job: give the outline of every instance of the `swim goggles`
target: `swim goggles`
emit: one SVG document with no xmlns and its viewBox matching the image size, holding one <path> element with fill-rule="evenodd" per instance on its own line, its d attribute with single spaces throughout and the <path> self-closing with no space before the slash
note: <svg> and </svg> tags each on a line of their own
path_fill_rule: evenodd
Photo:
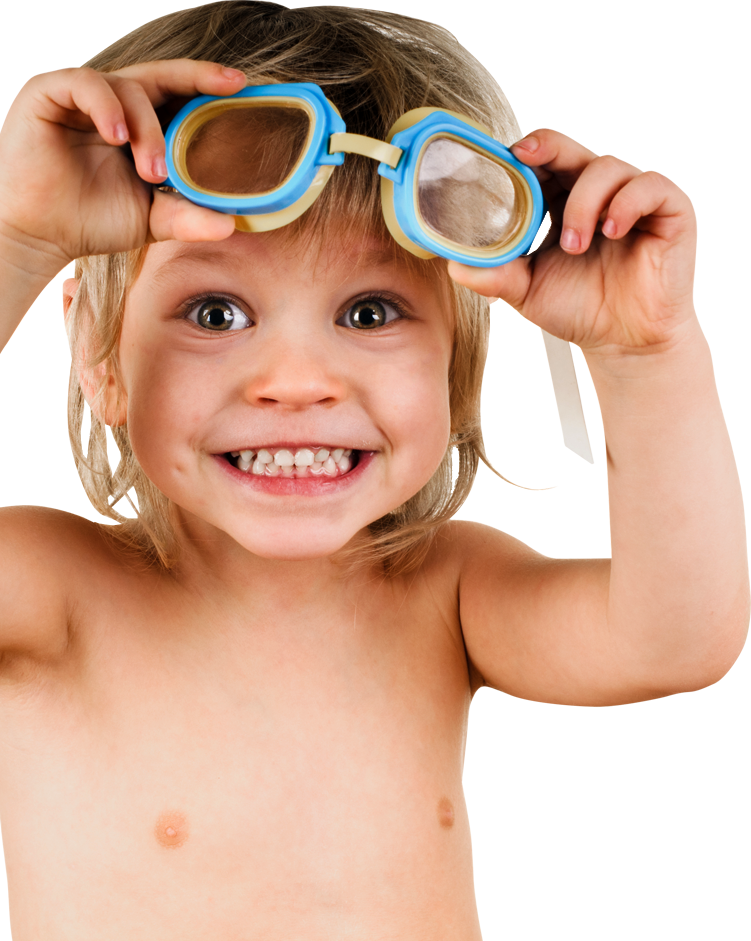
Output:
<svg viewBox="0 0 751 941">
<path fill-rule="evenodd" d="M 537 177 L 478 123 L 440 108 L 420 108 L 408 112 L 395 123 L 385 141 L 347 132 L 342 117 L 317 84 L 309 83 L 251 86 L 230 97 L 200 96 L 187 103 L 171 122 L 166 133 L 168 180 L 164 183 L 198 205 L 235 215 L 237 229 L 254 232 L 280 228 L 297 218 L 316 201 L 336 166 L 342 164 L 348 152 L 378 160 L 384 218 L 392 236 L 404 248 L 422 258 L 438 256 L 481 267 L 496 267 L 528 251 L 544 217 L 544 203 Z"/>
</svg>

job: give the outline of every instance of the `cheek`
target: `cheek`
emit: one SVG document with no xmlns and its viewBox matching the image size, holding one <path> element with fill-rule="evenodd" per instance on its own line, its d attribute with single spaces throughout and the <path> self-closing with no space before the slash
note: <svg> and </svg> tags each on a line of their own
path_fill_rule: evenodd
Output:
<svg viewBox="0 0 751 941">
<path fill-rule="evenodd" d="M 394 448 L 394 473 L 402 475 L 404 482 L 413 493 L 420 489 L 432 476 L 443 458 L 449 442 L 451 424 L 450 419 L 447 358 L 442 350 L 426 351 L 425 355 L 414 360 L 391 379 L 390 386 L 394 391 L 392 396 L 386 398 L 390 426 L 389 437 Z"/>
<path fill-rule="evenodd" d="M 132 355 L 125 358 L 123 371 L 128 395 L 128 430 L 133 452 L 147 475 L 161 490 L 168 486 L 170 481 L 188 471 L 192 444 L 211 409 L 211 392 L 213 385 L 194 368 L 189 370 L 173 356 L 150 356 L 146 350 L 140 356 Z"/>
</svg>

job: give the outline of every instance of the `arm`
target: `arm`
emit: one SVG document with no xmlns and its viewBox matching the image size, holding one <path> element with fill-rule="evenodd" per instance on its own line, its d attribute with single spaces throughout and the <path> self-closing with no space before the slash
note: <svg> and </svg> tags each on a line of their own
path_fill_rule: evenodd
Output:
<svg viewBox="0 0 751 941">
<path fill-rule="evenodd" d="M 703 687 L 720 679 L 735 660 L 743 644 L 748 620 L 748 595 L 743 518 L 738 484 L 721 420 L 705 351 L 702 346 L 693 361 L 688 352 L 676 360 L 674 379 L 686 370 L 699 398 L 702 367 L 711 389 L 696 410 L 681 392 L 684 383 L 670 383 L 666 377 L 640 383 L 644 398 L 637 396 L 627 376 L 597 381 L 608 439 L 613 560 L 551 560 L 486 527 L 466 527 L 457 544 L 460 566 L 460 616 L 469 658 L 488 685 L 527 699 L 581 705 L 606 705 L 637 701 Z M 655 397 L 669 384 L 663 407 L 656 408 Z M 697 434 L 697 424 L 706 422 L 706 434 Z M 620 385 L 629 382 L 629 394 L 624 396 Z M 721 481 L 715 488 L 707 480 Z"/>
<path fill-rule="evenodd" d="M 68 581 L 64 577 L 63 567 L 70 562 L 70 540 L 65 537 L 60 522 L 64 514 L 32 507 L 0 508 L 0 690 L 5 679 L 25 676 L 29 659 L 45 660 L 59 656 L 64 650 L 67 642 L 69 608 Z M 4 347 L 25 314 L 42 290 L 65 265 L 65 260 L 44 245 L 22 244 L 16 231 L 0 222 L 0 288 L 4 301 L 0 310 L 0 350 Z"/>
<path fill-rule="evenodd" d="M 2 290 L 3 303 L 0 309 L 0 351 L 4 348 L 13 333 L 25 314 L 44 288 L 65 265 L 65 260 L 52 256 L 42 246 L 38 249 L 19 243 L 15 237 L 15 233 L 0 222 L 0 290 Z"/>
<path fill-rule="evenodd" d="M 553 212 L 554 229 L 539 256 L 520 259 L 504 268 L 480 273 L 454 265 L 451 275 L 484 294 L 501 296 L 545 330 L 582 346 L 600 399 L 607 441 L 613 561 L 548 561 L 519 546 L 508 556 L 508 545 L 485 535 L 462 567 L 461 612 L 469 655 L 488 683 L 529 698 L 580 704 L 606 704 L 638 700 L 706 686 L 722 677 L 743 646 L 748 620 L 748 574 L 740 488 L 714 382 L 709 352 L 695 316 L 691 297 L 695 235 L 693 211 L 685 194 L 659 174 L 644 174 L 612 157 L 598 158 L 574 142 L 552 131 L 537 131 L 530 150 L 517 146 L 517 156 L 539 169 Z"/>
<path fill-rule="evenodd" d="M 748 575 L 743 508 L 740 487 L 715 385 L 708 347 L 694 320 L 673 347 L 657 355 L 602 362 L 595 357 L 588 357 L 603 413 L 608 444 L 608 473 L 613 555 L 608 598 L 608 625 L 616 634 L 628 637 L 635 649 L 645 652 L 645 664 L 661 690 L 673 692 L 707 685 L 723 676 L 741 651 L 748 622 Z"/>
<path fill-rule="evenodd" d="M 140 64 L 105 76 L 90 69 L 70 69 L 38 76 L 25 85 L 10 110 L 0 133 L 0 343 L 2 349 L 39 293 L 71 260 L 86 255 L 126 251 L 159 239 L 208 240 L 226 238 L 234 229 L 234 218 L 197 207 L 168 193 L 152 193 L 152 184 L 164 179 L 157 161 L 164 158 L 164 140 L 155 109 L 174 95 L 232 94 L 245 84 L 243 75 L 212 63 L 178 60 Z M 0 510 L 0 667 L 8 663 L 15 655 L 58 648 L 64 640 L 76 565 L 71 559 L 74 522 L 64 514 L 26 508 Z M 133 159 L 127 157 L 121 145 L 129 140 Z"/>
</svg>

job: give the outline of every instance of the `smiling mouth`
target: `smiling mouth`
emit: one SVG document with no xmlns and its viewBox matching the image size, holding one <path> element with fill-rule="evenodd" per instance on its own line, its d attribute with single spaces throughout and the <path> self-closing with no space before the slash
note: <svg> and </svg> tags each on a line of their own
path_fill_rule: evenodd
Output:
<svg viewBox="0 0 751 941">
<path fill-rule="evenodd" d="M 318 477 L 331 479 L 344 476 L 357 466 L 360 452 L 349 448 L 329 448 L 317 446 L 309 446 L 293 450 L 289 448 L 262 448 L 228 452 L 224 457 L 241 472 L 254 476 L 293 478 Z"/>
</svg>

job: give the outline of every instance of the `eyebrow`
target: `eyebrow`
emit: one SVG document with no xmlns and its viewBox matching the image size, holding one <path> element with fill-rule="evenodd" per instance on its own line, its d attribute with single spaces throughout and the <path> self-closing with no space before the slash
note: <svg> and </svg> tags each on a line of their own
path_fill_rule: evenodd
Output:
<svg viewBox="0 0 751 941">
<path fill-rule="evenodd" d="M 219 248 L 200 248 L 194 243 L 182 246 L 169 258 L 162 263 L 153 274 L 153 280 L 158 283 L 169 279 L 175 269 L 194 264 L 215 264 L 228 263 L 236 268 L 243 267 L 246 260 L 234 252 Z M 353 271 L 358 267 L 373 267 L 400 266 L 400 259 L 391 246 L 365 248 L 356 253 L 352 261 Z"/>
<path fill-rule="evenodd" d="M 181 248 L 173 255 L 162 263 L 153 274 L 153 281 L 160 282 L 168 279 L 175 269 L 196 263 L 205 264 L 229 263 L 238 267 L 240 260 L 235 253 L 220 249 L 202 249 L 191 246 L 186 246 Z"/>
</svg>

